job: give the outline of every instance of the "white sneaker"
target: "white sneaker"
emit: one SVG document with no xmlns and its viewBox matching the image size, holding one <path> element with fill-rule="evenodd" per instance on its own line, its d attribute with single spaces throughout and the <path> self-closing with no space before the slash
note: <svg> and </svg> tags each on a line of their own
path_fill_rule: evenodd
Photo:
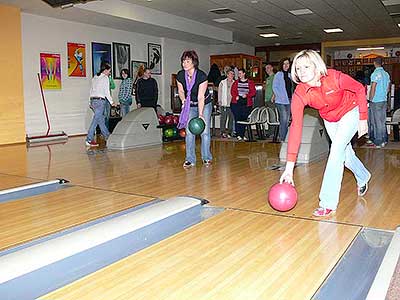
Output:
<svg viewBox="0 0 400 300">
<path fill-rule="evenodd" d="M 248 141 L 248 139 L 245 135 L 243 138 L 244 141 Z"/>
<path fill-rule="evenodd" d="M 242 141 L 243 140 L 241 136 L 237 136 L 237 140 L 240 141 Z"/>
</svg>

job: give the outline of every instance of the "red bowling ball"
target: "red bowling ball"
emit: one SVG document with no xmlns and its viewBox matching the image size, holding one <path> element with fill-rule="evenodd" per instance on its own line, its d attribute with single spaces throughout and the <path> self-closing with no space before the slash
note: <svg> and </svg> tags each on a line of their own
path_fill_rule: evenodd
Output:
<svg viewBox="0 0 400 300">
<path fill-rule="evenodd" d="M 294 186 L 288 183 L 284 182 L 285 183 L 278 183 L 273 185 L 270 189 L 268 195 L 268 199 L 270 206 L 274 209 L 278 211 L 285 212 L 290 210 L 294 208 L 297 203 L 297 192 Z"/>
<path fill-rule="evenodd" d="M 173 125 L 174 123 L 174 117 L 173 115 L 170 115 L 166 116 L 164 121 L 166 125 Z"/>
<path fill-rule="evenodd" d="M 165 119 L 163 115 L 159 114 L 158 116 L 158 120 L 160 125 L 163 125 L 165 121 Z"/>
</svg>

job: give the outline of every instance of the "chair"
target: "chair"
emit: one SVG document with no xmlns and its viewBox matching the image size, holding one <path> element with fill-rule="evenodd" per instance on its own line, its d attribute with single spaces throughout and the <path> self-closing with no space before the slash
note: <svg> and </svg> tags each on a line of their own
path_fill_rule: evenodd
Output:
<svg viewBox="0 0 400 300">
<path fill-rule="evenodd" d="M 248 133 L 249 141 L 255 141 L 253 135 L 251 127 L 252 125 L 256 125 L 258 120 L 259 107 L 255 107 L 251 112 L 247 120 L 245 121 L 238 121 L 237 123 L 245 125 Z"/>
<path fill-rule="evenodd" d="M 399 141 L 400 139 L 399 129 L 400 119 L 400 109 L 397 109 L 393 114 L 391 121 L 387 121 L 386 124 L 386 125 L 394 127 L 393 128 L 393 133 L 394 141 Z"/>
<path fill-rule="evenodd" d="M 267 120 L 268 122 L 268 112 L 266 107 L 262 107 L 259 111 L 257 125 L 256 123 L 256 127 L 258 127 L 259 136 L 262 140 L 266 139 L 265 134 L 265 124 L 268 128 Z"/>
<path fill-rule="evenodd" d="M 268 118 L 267 121 L 268 126 L 273 126 L 274 130 L 273 142 L 276 144 L 279 131 L 279 124 L 280 126 L 279 117 L 279 113 L 278 115 L 276 108 L 275 110 L 269 107 L 267 107 L 267 113 L 268 111 L 267 118 Z"/>
</svg>

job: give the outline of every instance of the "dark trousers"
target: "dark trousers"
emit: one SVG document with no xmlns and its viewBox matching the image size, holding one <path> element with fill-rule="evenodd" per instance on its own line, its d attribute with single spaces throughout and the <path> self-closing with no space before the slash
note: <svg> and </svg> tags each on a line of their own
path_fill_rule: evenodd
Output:
<svg viewBox="0 0 400 300">
<path fill-rule="evenodd" d="M 235 103 L 231 103 L 231 109 L 234 116 L 235 122 L 235 127 L 237 135 L 237 136 L 244 137 L 245 129 L 245 125 L 236 122 L 241 121 L 246 121 L 251 111 L 251 107 L 246 106 L 248 105 L 243 105 Z"/>
</svg>

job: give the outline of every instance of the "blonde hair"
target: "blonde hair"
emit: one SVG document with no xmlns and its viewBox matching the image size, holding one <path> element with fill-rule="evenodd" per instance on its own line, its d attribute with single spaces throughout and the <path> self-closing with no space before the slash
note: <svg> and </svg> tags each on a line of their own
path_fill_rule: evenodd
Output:
<svg viewBox="0 0 400 300">
<path fill-rule="evenodd" d="M 327 69 L 325 64 L 321 57 L 316 51 L 312 50 L 303 50 L 297 54 L 294 59 L 292 64 L 291 73 L 292 80 L 297 84 L 301 82 L 297 74 L 296 69 L 297 64 L 299 59 L 304 58 L 306 58 L 309 62 L 313 63 L 317 71 L 318 72 L 322 75 L 327 75 Z"/>
</svg>

